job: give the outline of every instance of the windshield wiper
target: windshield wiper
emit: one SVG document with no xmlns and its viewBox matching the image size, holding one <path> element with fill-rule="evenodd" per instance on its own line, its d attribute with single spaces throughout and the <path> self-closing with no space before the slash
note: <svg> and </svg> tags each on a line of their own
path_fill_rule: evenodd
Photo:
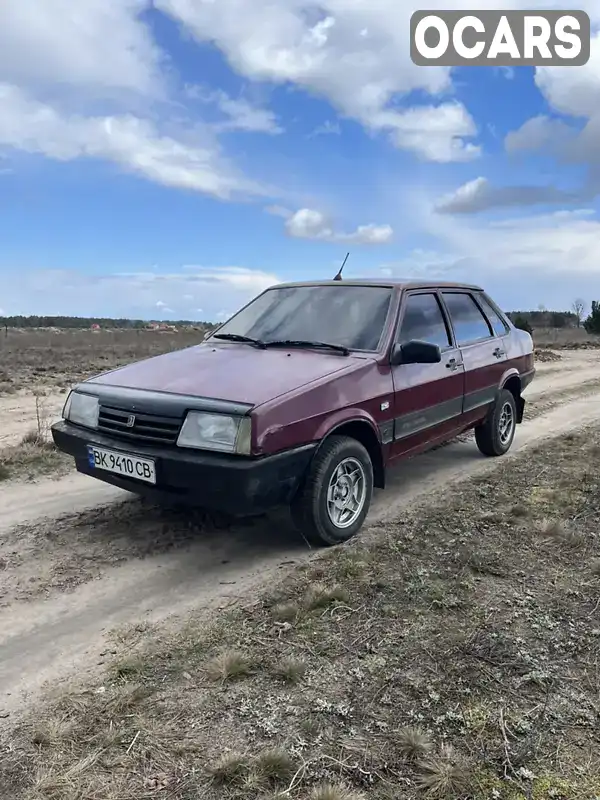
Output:
<svg viewBox="0 0 600 800">
<path fill-rule="evenodd" d="M 346 347 L 341 345 L 318 341 L 302 340 L 277 340 L 265 342 L 265 347 L 287 347 L 329 349 L 339 352 L 347 356 L 350 354 L 350 350 Z"/>
<path fill-rule="evenodd" d="M 212 338 L 235 342 L 251 344 L 262 349 L 266 349 L 266 343 L 260 340 L 254 339 L 253 338 L 241 335 L 229 333 L 220 334 L 216 333 L 218 334 L 214 334 Z"/>
</svg>

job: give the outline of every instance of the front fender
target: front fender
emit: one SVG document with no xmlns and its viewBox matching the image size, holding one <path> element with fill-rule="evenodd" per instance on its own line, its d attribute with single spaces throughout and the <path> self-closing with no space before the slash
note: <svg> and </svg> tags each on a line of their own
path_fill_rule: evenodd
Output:
<svg viewBox="0 0 600 800">
<path fill-rule="evenodd" d="M 366 423 L 370 426 L 381 446 L 381 436 L 379 428 L 374 419 L 367 412 L 362 409 L 354 408 L 341 409 L 325 419 L 318 428 L 316 432 L 315 439 L 320 442 L 333 433 L 339 428 L 345 424 L 352 422 L 361 422 Z"/>
</svg>

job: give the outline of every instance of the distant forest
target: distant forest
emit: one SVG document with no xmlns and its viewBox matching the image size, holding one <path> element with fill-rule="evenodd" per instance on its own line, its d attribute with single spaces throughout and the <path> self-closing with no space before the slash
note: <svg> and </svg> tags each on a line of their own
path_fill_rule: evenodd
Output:
<svg viewBox="0 0 600 800">
<path fill-rule="evenodd" d="M 528 322 L 533 329 L 538 328 L 556 328 L 579 327 L 581 320 L 574 312 L 568 311 L 558 311 L 536 310 L 534 311 L 521 311 L 507 312 L 508 316 L 515 325 L 520 319 Z"/>
<path fill-rule="evenodd" d="M 95 324 L 104 329 L 145 329 L 151 324 L 149 320 L 141 320 L 118 318 L 108 318 L 60 316 L 18 316 L 0 316 L 0 326 L 12 328 L 43 328 L 52 327 L 64 329 L 88 329 Z M 153 320 L 152 322 L 178 327 L 200 327 L 205 329 L 215 327 L 214 323 L 184 320 Z"/>
<path fill-rule="evenodd" d="M 0 316 L 0 326 L 12 328 L 39 328 L 52 327 L 64 329 L 89 329 L 93 324 L 105 329 L 143 329 L 148 327 L 150 322 L 146 320 L 141 320 L 118 318 L 81 317 L 65 316 Z M 575 313 L 570 311 L 559 311 L 538 310 L 534 311 L 521 311 L 507 312 L 513 323 L 526 322 L 533 328 L 554 328 L 577 327 L 580 321 Z M 186 320 L 153 320 L 162 324 L 178 327 L 186 327 L 193 326 L 207 329 L 216 327 L 216 323 L 203 322 Z"/>
</svg>

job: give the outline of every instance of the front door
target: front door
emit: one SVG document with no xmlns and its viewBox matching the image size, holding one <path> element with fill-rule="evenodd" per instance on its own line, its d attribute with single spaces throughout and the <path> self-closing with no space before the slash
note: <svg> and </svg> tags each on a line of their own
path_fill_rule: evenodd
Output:
<svg viewBox="0 0 600 800">
<path fill-rule="evenodd" d="M 429 290 L 407 293 L 403 299 L 395 342 L 405 343 L 411 340 L 425 341 L 438 345 L 442 352 L 442 362 L 433 364 L 403 364 L 391 366 L 394 389 L 394 439 L 391 451 L 391 458 L 418 451 L 451 437 L 461 426 L 464 389 L 464 371 L 460 350 L 454 345 L 449 325 L 438 298 L 437 292 Z"/>
<path fill-rule="evenodd" d="M 506 368 L 507 357 L 503 341 L 495 332 L 472 295 L 468 291 L 446 290 L 441 293 L 452 324 L 455 340 L 460 349 L 465 370 L 465 397 L 463 410 L 466 424 L 483 418 L 494 401 Z"/>
</svg>

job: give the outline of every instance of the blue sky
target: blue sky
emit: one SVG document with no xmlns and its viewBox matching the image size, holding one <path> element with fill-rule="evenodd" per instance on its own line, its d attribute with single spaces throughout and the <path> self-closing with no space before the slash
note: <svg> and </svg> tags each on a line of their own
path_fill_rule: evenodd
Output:
<svg viewBox="0 0 600 800">
<path fill-rule="evenodd" d="M 3 7 L 0 37 L 0 307 L 3 312 L 209 319 L 221 319 L 261 290 L 278 281 L 331 277 L 349 249 L 348 276 L 406 276 L 467 280 L 484 284 L 505 308 L 567 308 L 575 297 L 600 298 L 600 39 L 598 2 L 556 3 L 531 0 L 522 7 L 587 8 L 594 23 L 593 56 L 587 67 L 504 70 L 489 68 L 418 68 L 409 61 L 408 20 L 418 4 L 384 0 L 218 0 L 88 0 L 75 6 L 67 0 L 21 0 Z M 503 3 L 432 1 L 426 7 L 486 8 Z"/>
</svg>

